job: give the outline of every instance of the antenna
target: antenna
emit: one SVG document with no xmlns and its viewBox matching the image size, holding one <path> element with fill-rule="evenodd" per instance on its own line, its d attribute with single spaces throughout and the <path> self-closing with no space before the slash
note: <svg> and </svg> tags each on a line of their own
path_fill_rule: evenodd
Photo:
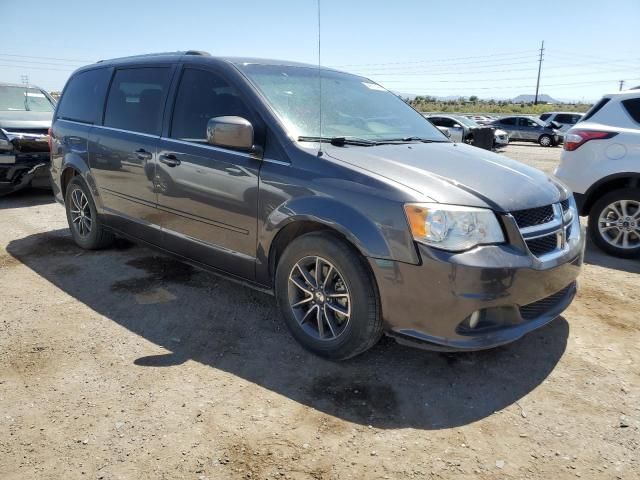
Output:
<svg viewBox="0 0 640 480">
<path fill-rule="evenodd" d="M 318 57 L 318 73 L 319 95 L 319 148 L 318 155 L 319 157 L 323 155 L 322 146 L 322 88 L 321 65 L 321 0 L 317 0 L 317 9 L 318 31 L 318 47 L 317 51 Z"/>
</svg>

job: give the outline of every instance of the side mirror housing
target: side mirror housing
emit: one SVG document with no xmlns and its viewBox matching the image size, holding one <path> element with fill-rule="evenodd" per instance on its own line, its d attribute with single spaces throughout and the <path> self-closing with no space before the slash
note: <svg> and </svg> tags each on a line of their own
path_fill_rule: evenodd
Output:
<svg viewBox="0 0 640 480">
<path fill-rule="evenodd" d="M 209 119 L 207 126 L 207 141 L 210 145 L 235 149 L 246 151 L 252 151 L 254 146 L 254 130 L 252 124 L 247 120 L 238 116 L 222 116 Z"/>
</svg>

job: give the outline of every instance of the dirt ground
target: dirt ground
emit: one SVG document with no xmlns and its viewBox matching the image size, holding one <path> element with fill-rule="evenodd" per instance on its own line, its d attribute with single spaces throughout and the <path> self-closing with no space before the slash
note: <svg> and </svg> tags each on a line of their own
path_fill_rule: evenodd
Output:
<svg viewBox="0 0 640 480">
<path fill-rule="evenodd" d="M 82 252 L 70 240 L 62 207 L 52 202 L 49 194 L 30 191 L 0 200 L 0 479 L 372 479 L 433 478 L 640 479 L 640 261 L 619 261 L 588 247 L 579 296 L 562 317 L 513 344 L 490 351 L 462 354 L 443 354 L 410 349 L 385 339 L 370 352 L 344 363 L 330 363 L 306 353 L 289 337 L 270 297 L 195 269 L 143 248 L 120 241 L 113 250 Z M 552 172 L 561 150 L 522 144 L 507 147 L 505 154 Z"/>
</svg>

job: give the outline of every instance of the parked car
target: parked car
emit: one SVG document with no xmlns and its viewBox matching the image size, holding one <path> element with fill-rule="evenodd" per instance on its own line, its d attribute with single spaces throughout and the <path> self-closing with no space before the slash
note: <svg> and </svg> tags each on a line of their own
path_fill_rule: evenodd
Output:
<svg viewBox="0 0 640 480">
<path fill-rule="evenodd" d="M 463 116 L 439 114 L 424 115 L 430 122 L 439 128 L 446 127 L 449 131 L 451 135 L 451 141 L 472 143 L 473 139 L 473 130 L 482 126 L 473 120 Z M 494 147 L 503 147 L 509 144 L 509 136 L 504 130 L 498 129 L 494 129 Z"/>
<path fill-rule="evenodd" d="M 596 245 L 610 254 L 622 257 L 636 257 L 640 255 L 640 90 L 630 90 L 605 96 L 586 113 L 582 120 L 567 132 L 560 164 L 555 173 L 574 190 L 580 214 L 589 217 L 588 224 L 590 235 Z"/>
<path fill-rule="evenodd" d="M 464 117 L 469 119 L 472 120 L 480 125 L 486 125 L 490 123 L 494 120 L 493 118 L 489 116 L 479 115 L 465 115 Z"/>
<path fill-rule="evenodd" d="M 560 136 L 559 131 L 538 119 L 526 116 L 511 116 L 495 120 L 490 124 L 498 128 L 500 128 L 508 132 L 509 136 L 512 141 L 530 141 L 538 143 L 542 146 L 547 147 L 556 146 L 560 140 Z"/>
<path fill-rule="evenodd" d="M 8 194 L 29 186 L 50 188 L 48 169 L 49 161 L 48 130 L 50 126 L 55 102 L 44 90 L 34 86 L 17 85 L 4 83 L 0 83 L 0 195 Z"/>
<path fill-rule="evenodd" d="M 547 112 L 540 115 L 539 119 L 549 125 L 554 123 L 556 127 L 552 127 L 557 129 L 562 140 L 566 132 L 574 125 L 581 120 L 584 115 L 585 114 L 573 112 Z"/>
<path fill-rule="evenodd" d="M 158 54 L 105 61 L 79 69 L 69 79 L 53 118 L 51 171 L 56 198 L 64 204 L 73 239 L 83 249 L 108 247 L 115 234 L 139 240 L 184 260 L 274 293 L 288 329 L 303 346 L 321 356 L 342 360 L 367 350 L 385 333 L 408 345 L 447 350 L 474 350 L 508 343 L 551 321 L 572 302 L 582 261 L 583 237 L 570 190 L 541 172 L 493 153 L 451 141 L 400 98 L 367 78 L 309 65 L 264 60 L 215 58 L 198 51 L 179 54 Z"/>
</svg>

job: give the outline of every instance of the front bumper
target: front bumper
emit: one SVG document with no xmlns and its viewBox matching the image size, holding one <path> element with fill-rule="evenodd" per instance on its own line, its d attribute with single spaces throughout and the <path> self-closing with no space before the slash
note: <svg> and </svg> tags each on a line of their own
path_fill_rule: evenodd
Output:
<svg viewBox="0 0 640 480">
<path fill-rule="evenodd" d="M 570 304 L 576 293 L 576 282 L 583 260 L 584 236 L 581 232 L 578 240 L 560 257 L 551 263 L 544 263 L 510 245 L 486 246 L 457 254 L 445 252 L 418 245 L 422 265 L 413 265 L 385 260 L 370 259 L 369 263 L 377 281 L 381 298 L 382 313 L 387 333 L 402 343 L 429 349 L 450 351 L 486 349 L 511 342 L 553 320 Z M 469 328 L 473 312 L 479 312 L 475 328 Z"/>
<path fill-rule="evenodd" d="M 49 166 L 50 160 L 49 153 L 20 154 L 0 152 L 0 196 L 14 192 L 33 184 L 35 186 L 50 187 L 49 176 Z"/>
</svg>

